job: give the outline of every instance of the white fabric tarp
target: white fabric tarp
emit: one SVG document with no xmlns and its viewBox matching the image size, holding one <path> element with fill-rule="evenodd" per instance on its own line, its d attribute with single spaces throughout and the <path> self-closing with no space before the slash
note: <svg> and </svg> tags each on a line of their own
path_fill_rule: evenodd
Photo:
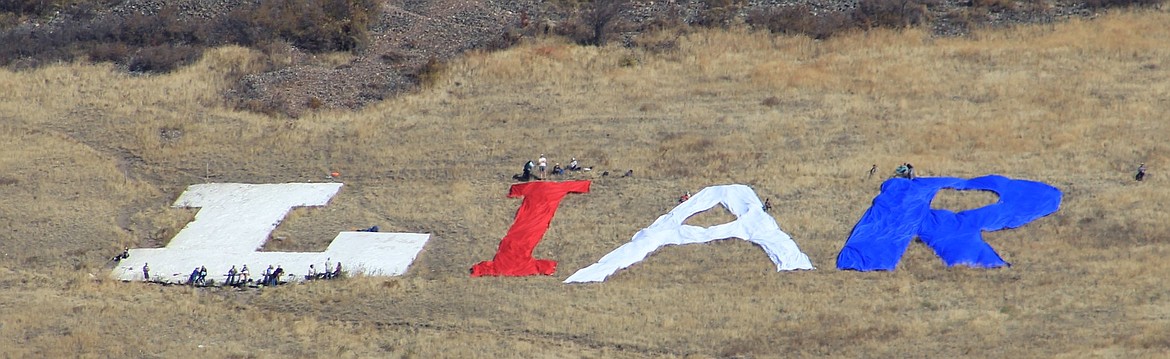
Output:
<svg viewBox="0 0 1170 359">
<path fill-rule="evenodd" d="M 344 264 L 343 272 L 350 275 L 393 276 L 404 274 L 429 239 L 429 234 L 415 233 L 339 232 L 324 252 L 259 252 L 273 231 L 294 207 L 324 206 L 341 190 L 342 183 L 301 183 L 267 184 L 210 183 L 192 185 L 173 203 L 176 208 L 200 208 L 194 219 L 175 235 L 164 248 L 137 248 L 128 250 L 129 257 L 120 261 L 111 272 L 111 276 L 123 280 L 144 280 L 143 266 L 149 265 L 151 281 L 184 283 L 194 268 L 207 267 L 209 278 L 222 283 L 231 267 L 248 266 L 252 278 L 258 279 L 269 265 L 281 266 L 293 281 L 303 279 L 311 264 L 320 272 L 337 268 L 324 263 Z"/>
<path fill-rule="evenodd" d="M 714 240 L 730 238 L 741 238 L 759 245 L 776 265 L 778 271 L 806 269 L 814 269 L 807 255 L 801 252 L 789 235 L 781 230 L 773 217 L 763 210 L 763 205 L 758 196 L 749 186 L 733 184 L 708 187 L 698 192 L 647 227 L 636 233 L 630 242 L 607 254 L 596 263 L 578 271 L 566 279 L 564 283 L 600 282 L 617 271 L 640 261 L 660 247 L 671 244 L 678 245 L 708 242 Z M 687 218 L 712 208 L 721 203 L 728 211 L 737 217 L 735 221 L 707 228 L 684 224 Z"/>
</svg>

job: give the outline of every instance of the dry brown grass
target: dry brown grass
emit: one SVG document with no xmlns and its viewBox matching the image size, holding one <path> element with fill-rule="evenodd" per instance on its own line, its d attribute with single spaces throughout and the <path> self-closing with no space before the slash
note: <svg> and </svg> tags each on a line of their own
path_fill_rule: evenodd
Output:
<svg viewBox="0 0 1170 359">
<path fill-rule="evenodd" d="M 430 87 L 357 113 L 322 113 L 293 120 L 227 111 L 218 96 L 232 67 L 254 66 L 258 55 L 239 48 L 219 49 L 188 69 L 166 76 L 132 77 L 103 66 L 63 64 L 33 71 L 0 73 L 0 154 L 0 351 L 6 357 L 775 357 L 809 356 L 870 357 L 1163 357 L 1170 353 L 1170 287 L 1164 283 L 1170 226 L 1161 204 L 1170 200 L 1167 184 L 1170 81 L 1170 12 L 1146 10 L 1048 26 L 984 32 L 962 39 L 936 39 L 918 31 L 876 31 L 819 41 L 739 31 L 701 31 L 680 39 L 677 49 L 655 54 L 617 47 L 578 47 L 541 39 L 501 53 L 473 53 L 448 65 Z M 190 183 L 320 181 L 335 169 L 347 185 L 328 207 L 297 210 L 276 232 L 269 249 L 322 250 L 338 231 L 377 224 L 385 230 L 434 233 L 408 274 L 400 278 L 364 278 L 245 292 L 153 286 L 105 280 L 104 260 L 122 246 L 161 246 L 193 213 L 167 207 Z M 881 179 L 864 176 L 874 162 L 885 178 L 897 163 L 912 161 L 921 174 L 969 177 L 993 173 L 1051 183 L 1066 192 L 1062 210 L 1017 230 L 989 233 L 985 237 L 1013 267 L 995 270 L 945 268 L 927 247 L 913 244 L 895 273 L 858 273 L 833 270 L 836 252 L 876 193 Z M 746 183 L 777 206 L 773 214 L 820 269 L 776 274 L 762 251 L 740 239 L 664 249 L 601 284 L 565 286 L 560 280 L 604 255 L 671 208 L 680 193 L 724 183 Z M 570 156 L 595 167 L 592 193 L 567 196 L 535 255 L 561 262 L 555 277 L 468 279 L 467 267 L 492 256 L 520 201 L 505 197 L 510 175 L 539 153 L 564 164 Z M 993 195 L 945 193 L 934 206 L 959 210 L 994 201 Z M 690 223 L 711 225 L 731 218 L 719 209 L 693 217 Z M 1151 168 L 1147 182 L 1132 182 L 1132 170 L 1141 161 Z M 634 168 L 635 178 L 599 177 Z"/>
</svg>

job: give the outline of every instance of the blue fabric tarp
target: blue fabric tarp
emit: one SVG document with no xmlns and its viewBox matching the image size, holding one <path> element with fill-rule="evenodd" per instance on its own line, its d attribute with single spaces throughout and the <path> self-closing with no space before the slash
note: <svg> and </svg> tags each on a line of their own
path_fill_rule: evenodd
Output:
<svg viewBox="0 0 1170 359">
<path fill-rule="evenodd" d="M 1016 228 L 1054 212 L 1059 208 L 1062 196 L 1058 188 L 1039 182 L 1011 179 L 998 175 L 990 175 L 971 179 L 944 177 L 926 177 L 913 179 L 893 178 L 882 183 L 880 194 L 855 226 L 837 258 L 837 269 L 866 271 L 877 270 L 894 270 L 913 237 L 917 236 L 937 253 L 948 266 L 961 265 L 990 268 L 1008 265 L 982 238 L 982 232 Z M 958 212 L 930 208 L 931 201 L 940 190 L 946 188 L 961 190 L 981 190 L 996 192 L 1000 199 L 995 203 L 984 207 Z"/>
</svg>

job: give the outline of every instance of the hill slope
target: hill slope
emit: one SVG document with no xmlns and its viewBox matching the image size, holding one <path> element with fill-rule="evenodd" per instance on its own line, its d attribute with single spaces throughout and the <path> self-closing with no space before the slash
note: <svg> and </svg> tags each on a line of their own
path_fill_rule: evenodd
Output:
<svg viewBox="0 0 1170 359">
<path fill-rule="evenodd" d="M 231 86 L 230 68 L 255 66 L 261 54 L 242 48 L 219 48 L 191 67 L 163 76 L 130 76 L 110 66 L 63 64 L 22 72 L 0 71 L 0 84 L 12 94 L 0 101 L 0 209 L 6 230 L 0 236 L 0 354 L 17 357 L 108 356 L 131 357 L 769 357 L 818 356 L 934 357 L 959 353 L 996 357 L 1165 356 L 1170 345 L 1170 287 L 1164 284 L 1170 226 L 1164 211 L 1166 154 L 1170 14 L 1146 10 L 1048 26 L 976 33 L 968 38 L 936 38 L 919 31 L 875 31 L 822 41 L 739 31 L 701 31 L 676 38 L 678 47 L 657 52 L 616 46 L 582 47 L 555 41 L 534 41 L 500 53 L 472 53 L 449 64 L 428 88 L 353 112 L 324 112 L 295 119 L 275 118 L 220 108 L 220 92 Z M 361 278 L 253 291 L 165 287 L 105 280 L 105 260 L 125 246 L 161 247 L 194 213 L 168 207 L 189 184 L 209 182 L 274 183 L 321 180 L 336 170 L 347 185 L 328 207 L 297 210 L 278 228 L 265 250 L 320 251 L 338 231 L 378 224 L 384 231 L 429 232 L 434 236 L 405 277 Z M 832 270 L 833 257 L 876 193 L 881 180 L 865 176 L 873 163 L 885 174 L 900 162 L 913 162 L 922 174 L 970 177 L 991 173 L 1051 183 L 1066 194 L 1061 211 L 1018 229 L 984 234 L 1012 267 L 996 270 L 945 268 L 923 245 L 913 243 L 896 272 L 861 273 Z M 820 269 L 777 274 L 760 249 L 740 240 L 666 248 L 602 284 L 565 286 L 559 281 L 614 249 L 671 207 L 679 194 L 726 182 L 747 184 L 776 205 L 775 218 Z M 593 167 L 591 193 L 566 197 L 536 255 L 561 263 L 553 277 L 468 278 L 468 266 L 491 257 L 520 203 L 505 193 L 522 162 L 543 153 L 556 163 L 574 157 Z M 934 205 L 969 209 L 995 200 L 987 195 L 947 192 Z M 727 222 L 727 213 L 712 211 L 690 219 L 695 225 Z M 1139 184 L 1130 177 L 1137 162 L 1147 162 L 1151 176 Z M 632 169 L 633 178 L 598 175 Z"/>
<path fill-rule="evenodd" d="M 265 1 L 180 0 L 176 1 L 123 0 L 115 1 L 71 1 L 0 4 L 0 41 L 11 45 L 0 49 L 0 64 L 16 69 L 66 61 L 109 61 L 132 73 L 164 73 L 198 59 L 205 48 L 232 45 L 253 47 L 266 55 L 248 70 L 233 68 L 234 85 L 222 91 L 226 104 L 260 113 L 296 117 L 320 109 L 357 109 L 417 88 L 449 59 L 468 51 L 496 50 L 510 47 L 522 40 L 551 35 L 562 36 L 581 44 L 603 45 L 610 41 L 654 51 L 677 45 L 658 33 L 684 33 L 703 28 L 751 28 L 823 39 L 843 33 L 875 29 L 914 27 L 927 30 L 937 36 L 962 36 L 977 28 L 1052 23 L 1074 18 L 1091 18 L 1103 9 L 1159 5 L 1159 0 L 1013 1 L 917 0 L 730 0 L 640 1 L 618 0 L 581 1 L 449 1 L 312 0 L 295 2 Z"/>
</svg>

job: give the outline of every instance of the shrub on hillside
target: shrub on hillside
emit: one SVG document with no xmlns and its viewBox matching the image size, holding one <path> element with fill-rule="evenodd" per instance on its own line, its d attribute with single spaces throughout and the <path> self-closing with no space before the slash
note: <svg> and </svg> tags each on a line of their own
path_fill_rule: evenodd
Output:
<svg viewBox="0 0 1170 359">
<path fill-rule="evenodd" d="M 807 5 L 799 5 L 754 11 L 747 14 L 745 19 L 748 24 L 758 28 L 764 28 L 776 33 L 795 34 L 802 34 L 818 39 L 825 39 L 844 31 L 859 28 L 863 29 L 880 28 L 900 28 L 920 25 L 928 21 L 928 0 L 861 0 L 856 8 L 849 12 L 831 11 L 817 14 Z"/>
<path fill-rule="evenodd" d="M 414 76 L 418 84 L 425 87 L 431 87 L 436 84 L 446 70 L 446 64 L 435 57 L 431 57 L 418 71 Z"/>
<path fill-rule="evenodd" d="M 0 29 L 5 29 L 20 24 L 20 17 L 14 14 L 0 12 Z"/>
<path fill-rule="evenodd" d="M 125 18 L 120 22 L 111 22 L 109 27 L 105 27 L 99 37 L 89 39 L 99 43 L 111 39 L 115 42 L 137 47 L 155 47 L 170 44 L 195 44 L 199 42 L 194 36 L 197 28 L 203 25 L 187 21 L 180 16 L 178 10 L 171 6 L 165 6 L 158 13 L 150 15 L 144 14 L 133 14 Z"/>
<path fill-rule="evenodd" d="M 590 44 L 594 37 L 590 26 L 588 26 L 580 15 L 574 15 L 557 24 L 552 29 L 552 33 L 558 36 L 561 36 L 577 44 Z"/>
<path fill-rule="evenodd" d="M 746 1 L 742 0 L 703 0 L 702 2 L 705 8 L 704 11 L 700 12 L 695 20 L 695 24 L 704 27 L 726 27 L 733 23 L 737 17 L 740 10 L 746 5 Z"/>
<path fill-rule="evenodd" d="M 88 49 L 88 60 L 94 62 L 116 62 L 128 58 L 130 51 L 130 47 L 123 43 L 99 43 Z"/>
<path fill-rule="evenodd" d="M 232 12 L 223 24 L 231 42 L 246 46 L 253 46 L 261 42 L 271 41 L 277 38 L 285 40 L 305 51 L 316 53 L 332 51 L 356 51 L 369 43 L 368 28 L 372 19 L 377 19 L 379 8 L 377 1 L 371 0 L 297 0 L 275 1 L 261 1 L 256 6 L 242 7 Z"/>
<path fill-rule="evenodd" d="M 555 28 L 556 34 L 567 38 L 582 45 L 604 45 L 609 39 L 620 21 L 619 15 L 629 6 L 629 0 L 595 0 L 577 8 L 571 17 Z"/>
<path fill-rule="evenodd" d="M 5 29 L 19 24 L 24 20 L 30 18 L 42 18 L 55 12 L 69 4 L 73 0 L 0 0 L 0 29 Z"/>
<path fill-rule="evenodd" d="M 0 13 L 38 14 L 70 5 L 65 11 L 72 20 L 59 27 L 44 27 L 0 33 L 0 62 L 0 66 L 18 63 L 35 64 L 86 58 L 119 63 L 133 71 L 164 72 L 192 62 L 205 48 L 233 44 L 260 49 L 274 42 L 288 42 L 307 52 L 357 51 L 369 43 L 369 24 L 379 16 L 380 8 L 375 0 L 265 0 L 252 4 L 243 4 L 230 13 L 208 19 L 189 19 L 174 5 L 165 5 L 156 12 L 98 16 L 100 7 L 95 5 L 96 1 L 59 0 L 52 1 L 0 0 Z"/>
<path fill-rule="evenodd" d="M 1085 0 L 1086 7 L 1093 9 L 1113 8 L 1134 6 L 1139 7 L 1149 7 L 1158 6 L 1162 4 L 1164 0 Z"/>
<path fill-rule="evenodd" d="M 41 17 L 60 10 L 79 2 L 79 0 L 0 0 L 0 13 L 12 14 L 20 17 L 27 16 Z"/>
<path fill-rule="evenodd" d="M 920 25 L 927 21 L 927 0 L 861 0 L 853 14 L 854 21 L 863 28 L 900 28 Z"/>
<path fill-rule="evenodd" d="M 971 0 L 971 6 L 977 8 L 988 9 L 994 11 L 1008 11 L 1015 10 L 1019 7 L 1016 4 L 1015 0 Z"/>
<path fill-rule="evenodd" d="M 164 45 L 152 46 L 139 49 L 136 53 L 131 56 L 127 63 L 128 70 L 134 72 L 162 73 L 171 71 L 182 65 L 189 64 L 198 59 L 202 52 L 202 49 L 186 45 L 178 45 L 166 44 Z"/>
<path fill-rule="evenodd" d="M 795 6 L 753 11 L 747 15 L 746 22 L 753 27 L 763 28 L 775 33 L 794 34 L 800 34 L 819 39 L 826 39 L 840 32 L 853 27 L 850 16 L 840 12 L 830 12 L 814 16 L 812 9 L 806 5 L 797 5 Z"/>
</svg>

